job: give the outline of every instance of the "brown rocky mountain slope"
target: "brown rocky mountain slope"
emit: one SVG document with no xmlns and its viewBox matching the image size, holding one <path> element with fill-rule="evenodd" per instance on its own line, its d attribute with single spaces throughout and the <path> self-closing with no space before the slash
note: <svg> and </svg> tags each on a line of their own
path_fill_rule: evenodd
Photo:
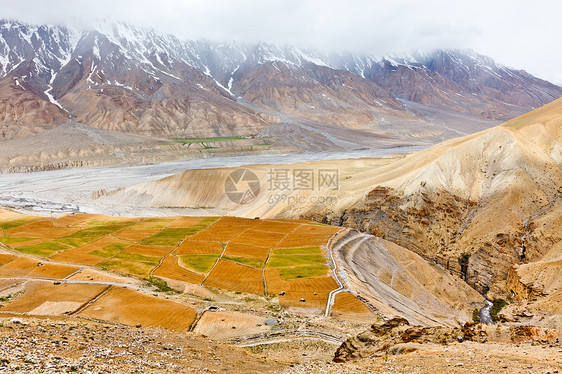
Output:
<svg viewBox="0 0 562 374">
<path fill-rule="evenodd" d="M 507 298 L 527 311 L 518 310 L 515 316 L 506 315 L 506 318 L 529 320 L 555 326 L 562 324 L 562 290 L 559 283 L 560 265 L 560 200 L 562 196 L 562 99 L 492 129 L 473 135 L 449 141 L 412 155 L 373 172 L 370 190 L 351 207 L 340 209 L 327 209 L 322 213 L 312 209 L 302 216 L 324 216 L 324 221 L 337 222 L 366 231 L 406 247 L 458 274 L 478 290 L 492 298 Z"/>
<path fill-rule="evenodd" d="M 523 71 L 506 68 L 496 63 L 490 58 L 471 51 L 447 50 L 439 50 L 432 53 L 408 59 L 385 58 L 378 64 L 374 64 L 364 73 L 366 77 L 374 82 L 397 98 L 451 111 L 471 114 L 480 117 L 508 120 L 521 113 L 521 108 L 528 107 L 536 108 L 559 97 L 558 87 L 534 77 Z M 536 88 L 544 85 L 546 90 Z M 546 100 L 544 95 L 549 96 Z"/>
<path fill-rule="evenodd" d="M 307 121 L 347 128 L 358 128 L 386 135 L 407 134 L 433 142 L 479 130 L 560 97 L 562 89 L 525 73 L 496 65 L 492 59 L 466 51 L 439 51 L 420 57 L 396 60 L 361 56 L 341 55 L 261 43 L 250 45 L 201 41 L 184 41 L 172 35 L 162 35 L 151 29 L 137 28 L 122 23 L 112 24 L 101 22 L 87 31 L 52 25 L 35 26 L 13 21 L 0 21 L 0 135 L 5 139 L 24 137 L 64 123 L 70 118 L 78 123 L 98 128 L 141 135 L 167 137 L 206 137 L 256 134 L 279 122 Z M 468 116 L 481 124 L 467 128 L 462 125 Z"/>
</svg>

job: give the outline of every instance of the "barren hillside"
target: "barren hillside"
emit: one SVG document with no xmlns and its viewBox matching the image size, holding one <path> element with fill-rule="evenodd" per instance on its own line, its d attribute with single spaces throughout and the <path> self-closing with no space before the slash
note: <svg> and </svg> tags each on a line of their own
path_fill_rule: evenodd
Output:
<svg viewBox="0 0 562 374">
<path fill-rule="evenodd" d="M 561 239 L 558 227 L 562 180 L 562 101 L 558 100 L 497 127 L 477 134 L 446 142 L 377 169 L 370 180 L 371 189 L 351 207 L 319 211 L 311 209 L 303 216 L 320 218 L 327 222 L 340 222 L 395 242 L 439 263 L 458 274 L 478 290 L 492 298 L 509 298 L 514 304 L 523 303 L 531 312 L 520 312 L 504 318 L 530 320 L 560 327 L 560 292 L 557 277 L 561 252 L 558 244 Z"/>
</svg>

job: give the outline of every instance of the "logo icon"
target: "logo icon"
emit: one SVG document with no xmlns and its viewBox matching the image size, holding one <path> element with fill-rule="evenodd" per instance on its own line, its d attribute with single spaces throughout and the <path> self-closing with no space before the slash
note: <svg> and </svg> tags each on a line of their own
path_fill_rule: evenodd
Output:
<svg viewBox="0 0 562 374">
<path fill-rule="evenodd" d="M 236 169 L 227 176 L 224 187 L 227 197 L 233 202 L 241 205 L 251 203 L 256 199 L 260 192 L 260 183 L 259 179 L 255 173 L 248 169 Z"/>
</svg>

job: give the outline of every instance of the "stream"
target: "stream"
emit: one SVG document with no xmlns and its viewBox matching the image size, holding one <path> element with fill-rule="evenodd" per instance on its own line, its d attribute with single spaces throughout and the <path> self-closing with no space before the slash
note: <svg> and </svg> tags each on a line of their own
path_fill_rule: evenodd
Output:
<svg viewBox="0 0 562 374">
<path fill-rule="evenodd" d="M 487 304 L 488 305 L 482 308 L 481 308 L 479 312 L 480 322 L 486 324 L 494 324 L 494 322 L 490 313 L 491 308 L 494 304 L 488 300 L 486 300 Z"/>
</svg>

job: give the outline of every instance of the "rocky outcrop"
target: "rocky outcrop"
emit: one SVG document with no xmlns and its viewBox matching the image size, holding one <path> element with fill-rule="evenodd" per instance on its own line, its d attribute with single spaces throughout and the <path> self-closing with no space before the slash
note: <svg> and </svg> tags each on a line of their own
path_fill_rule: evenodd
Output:
<svg viewBox="0 0 562 374">
<path fill-rule="evenodd" d="M 466 231 L 470 231 L 472 219 L 479 214 L 478 204 L 468 199 L 456 196 L 446 191 L 431 192 L 421 190 L 411 195 L 406 195 L 387 187 L 379 186 L 369 192 L 360 207 L 346 210 L 339 216 L 327 215 L 322 222 L 350 227 L 393 242 L 415 252 L 427 260 L 437 263 L 458 276 L 483 294 L 487 292 L 497 279 L 506 279 L 508 269 L 520 260 L 516 250 L 520 245 L 520 238 L 516 235 L 497 234 L 489 240 L 468 247 L 462 238 Z M 304 214 L 304 218 L 315 219 Z"/>
<path fill-rule="evenodd" d="M 347 340 L 336 350 L 333 362 L 347 362 L 364 358 L 385 357 L 413 352 L 420 348 L 419 344 L 426 344 L 430 343 L 442 345 L 458 344 L 468 341 L 479 343 L 525 343 L 540 344 L 544 346 L 561 346 L 562 333 L 560 331 L 533 326 L 525 325 L 498 326 L 466 323 L 453 328 L 441 327 L 429 327 L 411 326 L 405 319 L 395 318 L 380 325 L 372 325 L 369 329 Z"/>
<path fill-rule="evenodd" d="M 334 362 L 344 362 L 365 357 L 379 357 L 407 353 L 417 350 L 414 346 L 408 345 L 408 343 L 416 343 L 420 344 L 429 343 L 433 343 L 446 345 L 455 342 L 462 342 L 468 340 L 472 341 L 485 342 L 487 338 L 487 333 L 482 329 L 482 325 L 473 326 L 468 323 L 456 328 L 438 327 L 430 327 L 410 326 L 407 320 L 400 318 L 394 318 L 389 321 L 381 325 L 372 325 L 371 328 L 356 336 L 345 341 L 336 351 L 334 357 Z"/>
</svg>

